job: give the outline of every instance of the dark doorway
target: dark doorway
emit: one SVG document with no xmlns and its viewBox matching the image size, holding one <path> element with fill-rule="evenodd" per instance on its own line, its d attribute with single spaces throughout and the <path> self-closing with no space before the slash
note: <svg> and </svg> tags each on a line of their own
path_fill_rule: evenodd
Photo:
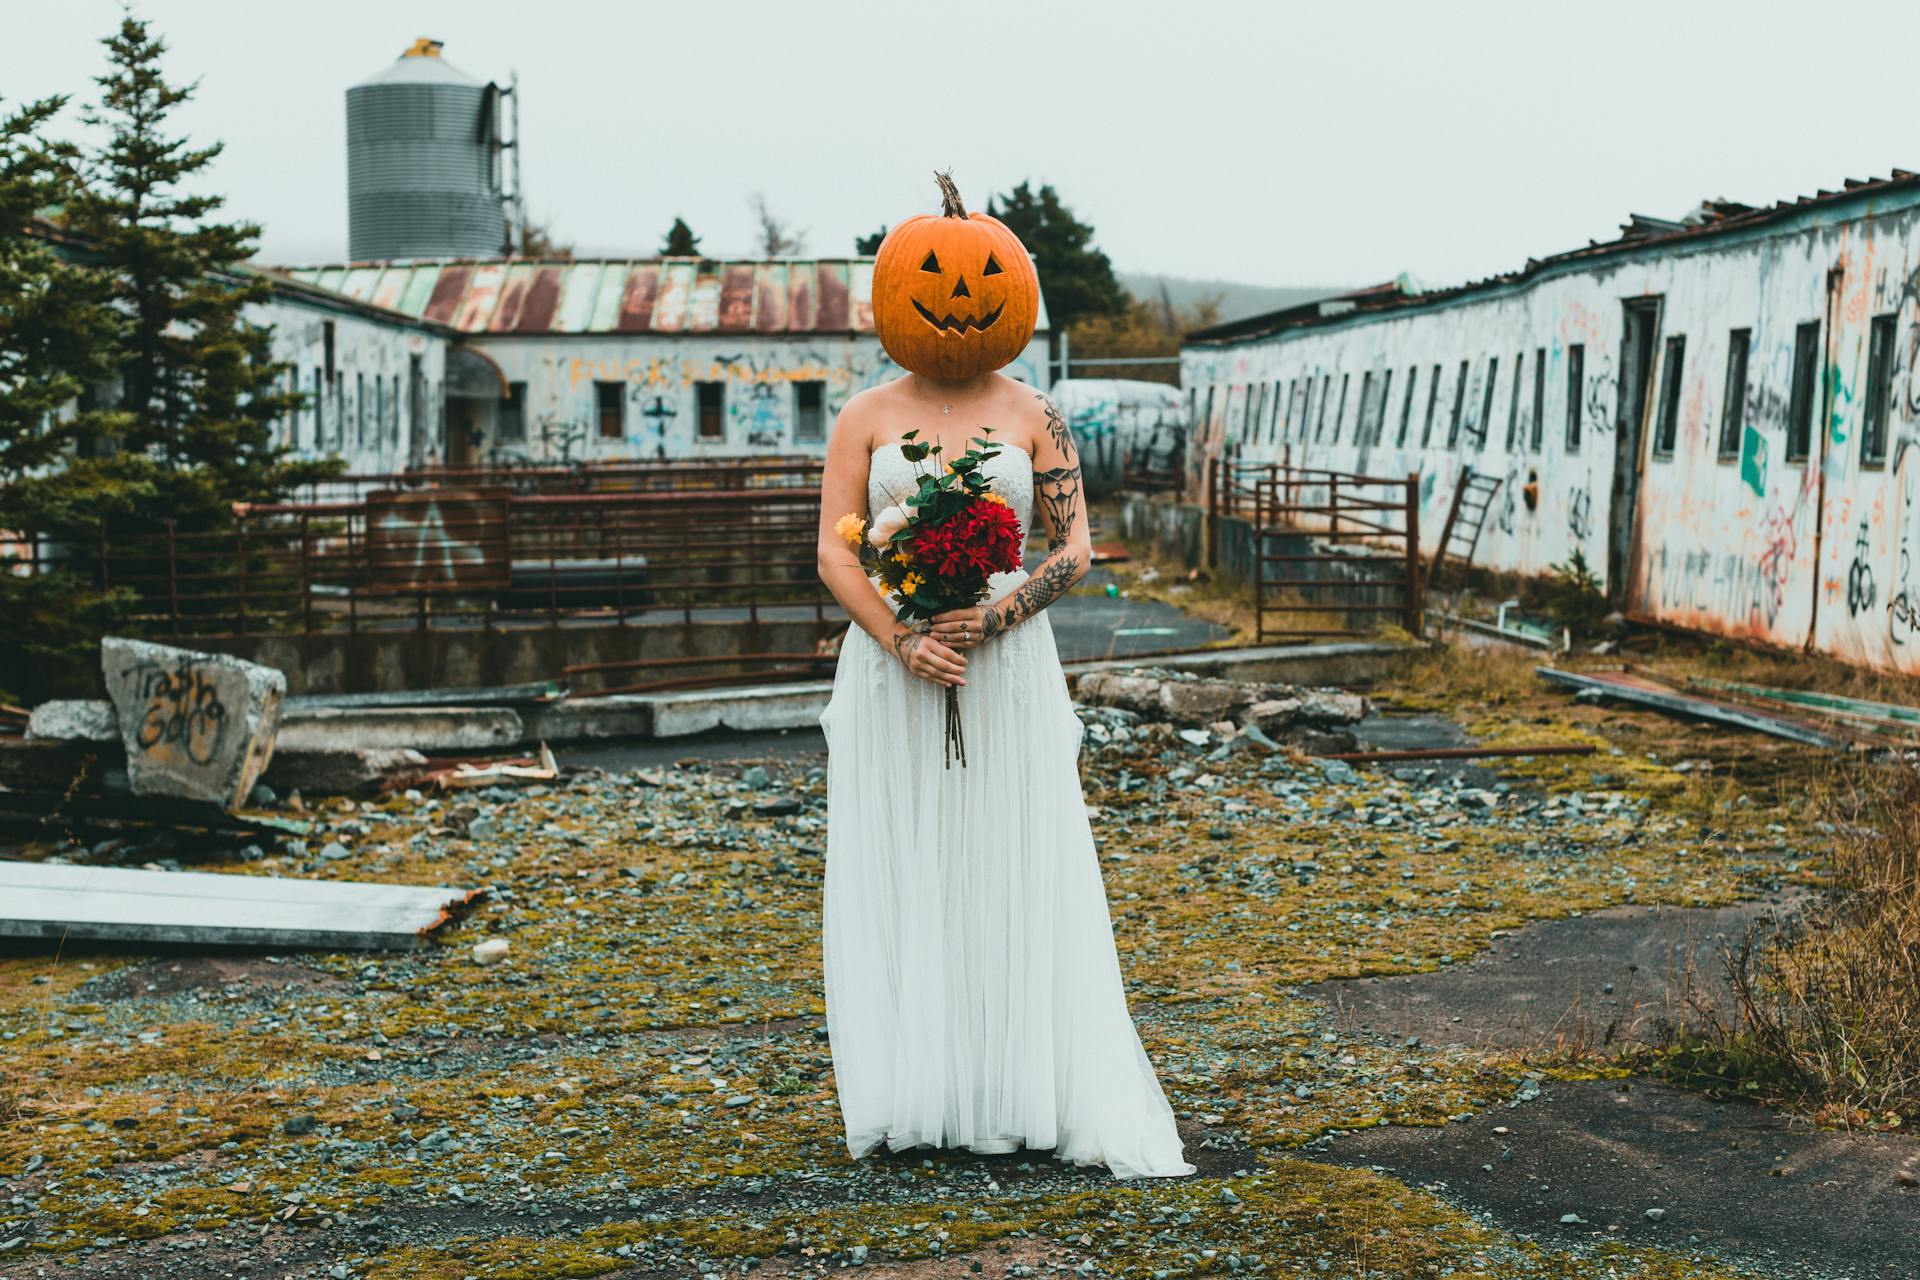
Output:
<svg viewBox="0 0 1920 1280">
<path fill-rule="evenodd" d="M 1632 299 L 1624 303 L 1624 323 L 1618 393 L 1606 582 L 1609 596 L 1617 603 L 1624 603 L 1633 553 L 1642 442 L 1656 353 L 1661 298 Z"/>
</svg>

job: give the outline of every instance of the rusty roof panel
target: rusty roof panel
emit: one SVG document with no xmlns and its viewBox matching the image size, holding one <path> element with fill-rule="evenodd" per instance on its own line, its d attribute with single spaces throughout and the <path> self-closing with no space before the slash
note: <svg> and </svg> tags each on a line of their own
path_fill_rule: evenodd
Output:
<svg viewBox="0 0 1920 1280">
<path fill-rule="evenodd" d="M 720 280 L 718 315 L 718 329 L 729 332 L 749 331 L 753 326 L 754 269 L 751 263 L 731 263 L 724 267 Z"/>
<path fill-rule="evenodd" d="M 646 331 L 651 328 L 660 270 L 658 263 L 638 266 L 627 274 L 621 299 L 616 330 L 624 332 Z"/>
<path fill-rule="evenodd" d="M 285 270 L 293 280 L 334 291 L 350 299 L 473 332 L 554 333 L 737 333 L 872 332 L 872 259 L 772 259 L 719 261 L 687 258 L 640 259 L 474 259 L 322 265 Z"/>
<path fill-rule="evenodd" d="M 813 328 L 817 331 L 838 331 L 851 329 L 850 305 L 848 285 L 844 263 L 818 263 L 815 274 L 819 292 Z"/>
<path fill-rule="evenodd" d="M 527 292 L 514 327 L 518 332 L 546 332 L 552 329 L 561 293 L 562 269 L 558 265 L 542 265 L 537 268 L 527 287 Z"/>
<path fill-rule="evenodd" d="M 440 274 L 424 312 L 425 318 L 445 323 L 453 323 L 474 270 L 471 266 L 449 266 Z"/>
</svg>

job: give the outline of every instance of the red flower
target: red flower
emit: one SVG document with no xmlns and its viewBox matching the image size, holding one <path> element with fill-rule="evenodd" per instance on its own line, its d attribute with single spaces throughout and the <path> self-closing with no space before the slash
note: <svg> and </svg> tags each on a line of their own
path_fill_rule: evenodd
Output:
<svg viewBox="0 0 1920 1280">
<path fill-rule="evenodd" d="M 948 578 L 1009 572 L 1020 567 L 1023 537 L 1013 509 L 999 502 L 975 500 L 958 514 L 938 524 L 919 527 L 909 542 L 910 553 L 931 572 Z"/>
</svg>

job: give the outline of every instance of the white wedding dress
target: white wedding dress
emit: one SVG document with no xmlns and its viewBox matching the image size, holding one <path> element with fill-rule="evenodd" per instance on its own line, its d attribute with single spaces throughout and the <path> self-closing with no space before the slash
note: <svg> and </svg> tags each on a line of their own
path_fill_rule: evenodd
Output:
<svg viewBox="0 0 1920 1280">
<path fill-rule="evenodd" d="M 828 1028 L 848 1149 L 857 1158 L 885 1144 L 895 1151 L 928 1145 L 999 1154 L 1024 1147 L 1128 1177 L 1189 1174 L 1174 1119 L 1130 1018 L 1077 768 L 1081 734 L 1044 612 L 970 652 L 961 703 L 967 765 L 944 766 L 945 714 L 942 687 L 916 678 L 860 628 L 852 628 L 842 649 L 830 704 L 820 718 L 829 745 L 824 960 Z M 1029 528 L 1033 497 L 1031 459 L 1020 448 L 1003 445 L 982 471 Z M 913 491 L 916 473 L 893 444 L 872 454 L 867 498 L 874 513 Z M 990 598 L 997 599 L 1026 577 L 1020 572 L 996 576 Z"/>
</svg>

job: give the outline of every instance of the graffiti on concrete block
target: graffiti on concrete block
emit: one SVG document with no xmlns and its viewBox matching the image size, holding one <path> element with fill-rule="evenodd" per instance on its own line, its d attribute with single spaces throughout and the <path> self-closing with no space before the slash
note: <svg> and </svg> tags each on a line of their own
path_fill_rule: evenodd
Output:
<svg viewBox="0 0 1920 1280">
<path fill-rule="evenodd" d="M 141 663 L 134 672 L 138 691 L 145 704 L 134 740 L 140 749 L 163 764 L 178 764 L 180 755 L 195 765 L 207 765 L 219 755 L 231 717 L 214 679 L 187 657 L 169 666 L 154 662 Z"/>
<path fill-rule="evenodd" d="M 1868 522 L 1862 518 L 1857 531 L 1854 555 L 1849 568 L 1847 584 L 1847 603 L 1850 616 L 1856 617 L 1873 606 L 1875 599 L 1875 583 L 1871 567 L 1868 561 L 1870 546 Z"/>
</svg>

